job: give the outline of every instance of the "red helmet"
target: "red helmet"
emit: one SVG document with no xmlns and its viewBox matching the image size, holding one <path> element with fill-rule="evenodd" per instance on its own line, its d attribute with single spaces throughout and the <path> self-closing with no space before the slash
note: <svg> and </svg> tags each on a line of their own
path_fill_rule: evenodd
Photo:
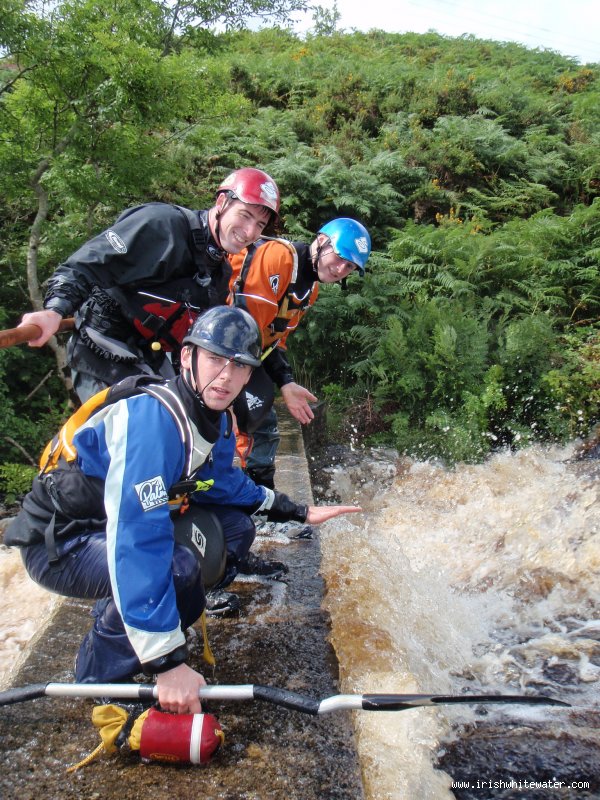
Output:
<svg viewBox="0 0 600 800">
<path fill-rule="evenodd" d="M 279 215 L 280 201 L 279 190 L 274 180 L 264 171 L 253 168 L 243 168 L 233 172 L 221 183 L 216 192 L 217 196 L 225 191 L 231 197 L 239 200 L 244 203 L 263 206 L 272 211 L 275 217 Z"/>
</svg>

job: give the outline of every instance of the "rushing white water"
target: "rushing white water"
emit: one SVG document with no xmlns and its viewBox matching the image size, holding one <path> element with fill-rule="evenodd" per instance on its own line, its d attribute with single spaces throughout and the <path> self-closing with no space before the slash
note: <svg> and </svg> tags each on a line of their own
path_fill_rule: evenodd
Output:
<svg viewBox="0 0 600 800">
<path fill-rule="evenodd" d="M 39 630 L 43 628 L 53 611 L 57 598 L 31 580 L 24 569 L 18 549 L 0 546 L 0 585 L 2 601 L 0 605 L 0 690 L 8 684 L 23 654 Z"/>
<path fill-rule="evenodd" d="M 584 707 L 598 707 L 598 682 L 600 678 L 600 585 L 600 502 L 591 464 L 572 464 L 573 449 L 533 447 L 517 453 L 500 453 L 479 466 L 460 466 L 451 472 L 433 464 L 383 457 L 332 470 L 331 496 L 346 502 L 361 502 L 366 512 L 358 525 L 337 519 L 322 532 L 323 570 L 327 586 L 326 605 L 332 616 L 333 641 L 340 663 L 344 691 L 429 693 L 542 692 Z M 449 775 L 433 768 L 435 750 L 458 723 L 468 721 L 474 710 L 463 705 L 397 712 L 355 715 L 365 784 L 369 800 L 396 800 L 452 797 Z M 568 726 L 568 711 L 544 707 L 493 706 L 491 712 L 501 720 L 543 720 L 552 727 Z"/>
</svg>

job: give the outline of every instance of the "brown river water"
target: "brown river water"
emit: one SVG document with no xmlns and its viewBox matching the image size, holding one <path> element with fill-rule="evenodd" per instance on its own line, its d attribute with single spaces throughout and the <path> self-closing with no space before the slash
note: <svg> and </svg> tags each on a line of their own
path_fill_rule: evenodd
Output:
<svg viewBox="0 0 600 800">
<path fill-rule="evenodd" d="M 319 473 L 315 494 L 330 501 L 361 502 L 364 515 L 330 522 L 321 528 L 322 572 L 326 586 L 325 606 L 332 621 L 332 642 L 340 663 L 341 693 L 545 694 L 571 703 L 572 709 L 510 705 L 460 705 L 392 712 L 352 712 L 367 800 L 433 800 L 451 798 L 549 798 L 600 797 L 600 682 L 600 585 L 600 510 L 597 461 L 576 461 L 574 445 L 564 448 L 532 447 L 519 452 L 497 454 L 481 465 L 447 469 L 435 464 L 411 461 L 384 450 L 353 453 Z M 0 609 L 0 682 L 8 680 L 19 654 L 53 610 L 49 596 L 25 578 L 17 553 L 0 548 L 0 578 L 4 600 Z"/>
<path fill-rule="evenodd" d="M 572 703 L 573 709 L 510 705 L 437 707 L 392 713 L 355 715 L 366 796 L 378 800 L 514 797 L 523 798 L 600 797 L 600 616 L 600 505 L 597 461 L 573 461 L 574 448 L 531 448 L 515 453 L 502 453 L 477 466 L 459 466 L 452 472 L 434 464 L 399 459 L 389 452 L 374 453 L 371 459 L 328 469 L 330 484 L 324 495 L 347 502 L 360 500 L 366 511 L 363 523 L 333 522 L 322 535 L 323 571 L 327 587 L 325 604 L 332 618 L 333 641 L 341 666 L 343 692 L 544 694 Z"/>
</svg>

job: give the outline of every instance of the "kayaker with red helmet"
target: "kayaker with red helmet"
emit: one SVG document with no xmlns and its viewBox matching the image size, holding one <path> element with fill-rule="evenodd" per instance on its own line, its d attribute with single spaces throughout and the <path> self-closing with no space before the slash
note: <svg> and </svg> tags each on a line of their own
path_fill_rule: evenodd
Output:
<svg viewBox="0 0 600 800">
<path fill-rule="evenodd" d="M 88 241 L 58 266 L 49 281 L 43 310 L 25 314 L 21 324 L 36 324 L 43 333 L 29 344 L 42 347 L 56 331 L 62 318 L 75 315 L 76 328 L 68 343 L 68 362 L 71 367 L 75 391 L 83 402 L 98 391 L 130 375 L 142 372 L 170 377 L 176 374 L 182 338 L 200 311 L 226 302 L 231 271 L 227 255 L 239 252 L 264 234 L 278 218 L 280 203 L 279 191 L 274 180 L 261 169 L 243 168 L 234 171 L 220 183 L 213 208 L 197 211 L 166 203 L 148 203 L 125 210 L 111 227 Z"/>
</svg>

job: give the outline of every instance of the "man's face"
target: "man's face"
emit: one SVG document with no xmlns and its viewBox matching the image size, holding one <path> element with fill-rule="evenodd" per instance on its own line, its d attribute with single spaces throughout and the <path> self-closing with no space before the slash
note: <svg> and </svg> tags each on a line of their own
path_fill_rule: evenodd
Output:
<svg viewBox="0 0 600 800">
<path fill-rule="evenodd" d="M 221 212 L 219 219 L 219 238 L 221 246 L 227 253 L 236 254 L 259 238 L 270 220 L 271 214 L 269 210 L 263 206 L 247 204 L 235 199 L 229 199 L 222 193 L 217 199 L 216 206 Z"/>
<path fill-rule="evenodd" d="M 181 354 L 181 365 L 183 369 L 191 369 L 192 359 L 196 357 L 196 375 L 198 376 L 200 385 L 193 388 L 201 393 L 204 402 L 207 407 L 216 411 L 222 411 L 229 407 L 233 401 L 242 390 L 249 380 L 252 372 L 252 367 L 234 362 L 198 347 L 194 348 L 184 347 Z"/>
<path fill-rule="evenodd" d="M 356 269 L 356 265 L 350 262 L 345 261 L 336 254 L 328 238 L 320 233 L 317 240 L 320 247 L 322 245 L 317 264 L 317 270 L 319 281 L 323 283 L 331 283 L 340 281 Z"/>
</svg>

